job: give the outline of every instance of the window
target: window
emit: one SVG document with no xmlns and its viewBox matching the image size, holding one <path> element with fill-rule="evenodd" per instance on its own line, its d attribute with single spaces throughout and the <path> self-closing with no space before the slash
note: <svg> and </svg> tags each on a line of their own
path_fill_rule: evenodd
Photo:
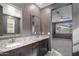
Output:
<svg viewBox="0 0 79 59">
<path fill-rule="evenodd" d="M 7 20 L 7 33 L 15 33 L 15 21 L 10 15 Z"/>
<path fill-rule="evenodd" d="M 72 22 L 62 22 L 60 23 L 56 23 L 56 33 L 67 34 L 73 33 L 72 32 Z"/>
</svg>

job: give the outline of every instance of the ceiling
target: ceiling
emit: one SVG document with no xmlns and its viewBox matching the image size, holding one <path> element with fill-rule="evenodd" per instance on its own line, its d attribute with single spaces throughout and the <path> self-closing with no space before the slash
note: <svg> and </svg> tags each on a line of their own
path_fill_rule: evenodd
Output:
<svg viewBox="0 0 79 59">
<path fill-rule="evenodd" d="M 39 8 L 43 8 L 49 5 L 54 4 L 52 3 L 31 3 L 32 4 L 37 5 Z M 28 3 L 13 3 L 11 4 L 17 6 L 21 8 L 22 7 L 24 7 L 28 4 L 30 4 Z"/>
<path fill-rule="evenodd" d="M 35 3 L 39 8 L 43 8 L 49 5 L 54 4 L 52 3 Z"/>
<path fill-rule="evenodd" d="M 25 8 L 25 6 L 27 6 L 29 4 L 33 4 L 37 6 L 42 9 L 43 8 L 48 6 L 49 5 L 51 6 L 49 8 L 53 9 L 61 7 L 66 5 L 70 3 L 9 3 L 16 6 L 17 7 L 21 8 Z"/>
</svg>

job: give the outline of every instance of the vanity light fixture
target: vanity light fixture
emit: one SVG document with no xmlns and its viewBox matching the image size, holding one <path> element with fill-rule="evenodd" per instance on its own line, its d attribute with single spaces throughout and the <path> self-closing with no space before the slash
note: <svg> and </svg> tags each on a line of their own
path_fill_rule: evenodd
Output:
<svg viewBox="0 0 79 59">
<path fill-rule="evenodd" d="M 50 32 L 48 32 L 48 35 L 50 35 Z"/>
</svg>

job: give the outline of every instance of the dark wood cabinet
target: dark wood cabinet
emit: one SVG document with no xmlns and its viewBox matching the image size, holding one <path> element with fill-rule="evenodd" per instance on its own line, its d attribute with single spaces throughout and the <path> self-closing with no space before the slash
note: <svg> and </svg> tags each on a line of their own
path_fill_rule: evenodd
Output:
<svg viewBox="0 0 79 59">
<path fill-rule="evenodd" d="M 48 51 L 49 50 L 48 45 L 48 39 L 44 39 L 46 40 L 43 40 L 39 42 L 39 54 L 40 56 L 44 56 Z"/>
<path fill-rule="evenodd" d="M 38 56 L 43 56 L 48 52 L 49 48 L 48 45 L 49 47 L 48 43 L 49 45 L 48 40 L 49 39 L 44 39 L 46 40 L 43 40 L 33 44 L 33 54 L 37 55 Z"/>
<path fill-rule="evenodd" d="M 19 48 L 8 51 L 1 54 L 0 55 L 3 56 L 43 56 L 47 53 L 48 49 L 48 39 L 46 39 L 35 43 L 24 46 Z"/>
<path fill-rule="evenodd" d="M 38 56 L 39 54 L 39 42 L 34 43 L 32 44 L 32 48 L 33 56 Z"/>
<path fill-rule="evenodd" d="M 15 49 L 5 52 L 1 54 L 0 55 L 3 56 L 27 56 L 32 55 L 32 45 L 26 45 L 28 46 L 24 46 L 20 48 Z"/>
</svg>

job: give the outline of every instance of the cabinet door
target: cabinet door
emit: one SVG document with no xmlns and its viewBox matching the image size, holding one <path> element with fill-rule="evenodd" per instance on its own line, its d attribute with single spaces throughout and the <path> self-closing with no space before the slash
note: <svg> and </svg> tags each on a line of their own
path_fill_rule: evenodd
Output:
<svg viewBox="0 0 79 59">
<path fill-rule="evenodd" d="M 33 51 L 32 55 L 34 56 L 38 56 L 39 54 L 39 42 L 37 42 L 33 44 L 32 45 L 33 50 L 31 51 Z"/>
<path fill-rule="evenodd" d="M 19 56 L 32 56 L 32 45 L 26 45 L 28 46 L 24 46 L 15 50 L 15 52 L 16 54 L 14 55 Z"/>
<path fill-rule="evenodd" d="M 26 46 L 25 46 L 19 49 L 19 55 L 24 56 L 32 56 L 32 45 L 28 45 Z"/>
<path fill-rule="evenodd" d="M 39 42 L 39 55 L 41 56 L 45 55 L 48 51 L 48 39 L 46 39 Z"/>
</svg>

